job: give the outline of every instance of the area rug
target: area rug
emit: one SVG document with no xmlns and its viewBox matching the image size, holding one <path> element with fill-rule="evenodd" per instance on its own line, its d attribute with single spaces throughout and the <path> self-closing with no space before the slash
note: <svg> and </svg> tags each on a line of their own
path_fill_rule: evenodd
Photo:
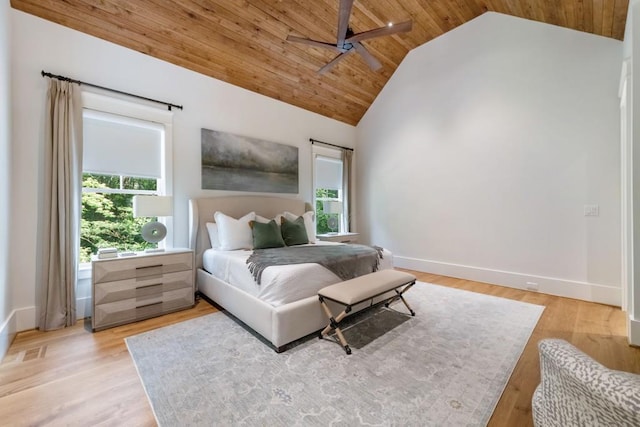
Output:
<svg viewBox="0 0 640 427">
<path fill-rule="evenodd" d="M 406 316 L 401 302 L 387 309 L 380 307 L 355 317 L 344 333 L 354 353 L 348 356 L 334 340 L 313 338 L 305 340 L 279 355 L 224 313 L 219 312 L 127 338 L 126 342 L 160 426 L 213 425 L 305 426 L 402 425 L 439 426 L 486 425 L 542 312 L 545 307 L 419 282 L 405 296 L 416 313 L 415 317 Z"/>
</svg>

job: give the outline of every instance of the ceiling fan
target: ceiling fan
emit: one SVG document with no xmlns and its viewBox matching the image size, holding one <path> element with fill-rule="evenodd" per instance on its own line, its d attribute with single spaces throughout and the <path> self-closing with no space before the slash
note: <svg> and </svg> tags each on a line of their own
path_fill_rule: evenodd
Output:
<svg viewBox="0 0 640 427">
<path fill-rule="evenodd" d="M 286 40 L 290 41 L 333 50 L 339 53 L 335 58 L 318 70 L 318 74 L 323 74 L 327 72 L 341 60 L 351 53 L 356 52 L 362 57 L 372 70 L 377 71 L 383 66 L 365 47 L 361 42 L 362 41 L 378 37 L 397 33 L 410 31 L 412 27 L 412 21 L 407 21 L 397 24 L 390 23 L 386 26 L 371 30 L 354 34 L 349 25 L 349 20 L 354 0 L 340 0 L 337 36 L 337 42 L 335 44 L 299 37 L 289 35 Z"/>
</svg>

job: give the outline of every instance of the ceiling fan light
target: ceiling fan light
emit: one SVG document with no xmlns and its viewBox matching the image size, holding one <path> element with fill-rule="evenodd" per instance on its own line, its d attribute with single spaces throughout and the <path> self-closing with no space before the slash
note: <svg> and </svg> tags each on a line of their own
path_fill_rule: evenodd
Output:
<svg viewBox="0 0 640 427">
<path fill-rule="evenodd" d="M 388 27 L 392 27 L 393 26 L 393 22 L 389 22 L 387 25 Z"/>
</svg>

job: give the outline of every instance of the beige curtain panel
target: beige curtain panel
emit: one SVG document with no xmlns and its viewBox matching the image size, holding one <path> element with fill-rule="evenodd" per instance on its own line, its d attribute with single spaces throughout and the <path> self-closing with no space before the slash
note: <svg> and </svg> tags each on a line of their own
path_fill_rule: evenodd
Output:
<svg viewBox="0 0 640 427">
<path fill-rule="evenodd" d="M 45 122 L 44 197 L 43 212 L 41 270 L 41 290 L 39 328 L 46 331 L 74 325 L 76 321 L 75 289 L 76 285 L 79 244 L 82 162 L 82 109 L 79 86 L 75 84 L 48 78 L 48 89 Z"/>
<path fill-rule="evenodd" d="M 342 150 L 343 170 L 342 178 L 343 177 L 343 219 L 343 230 L 347 232 L 351 232 L 352 199 L 352 183 L 351 179 L 352 167 L 352 161 L 353 151 L 344 149 Z"/>
</svg>

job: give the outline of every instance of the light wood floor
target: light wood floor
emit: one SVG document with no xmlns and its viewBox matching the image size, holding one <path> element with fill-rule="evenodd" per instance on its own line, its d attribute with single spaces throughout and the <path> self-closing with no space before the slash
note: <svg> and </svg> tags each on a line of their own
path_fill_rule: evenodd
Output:
<svg viewBox="0 0 640 427">
<path fill-rule="evenodd" d="M 140 426 L 155 425 L 155 420 L 132 361 L 122 338 L 213 312 L 215 308 L 202 300 L 192 309 L 92 334 L 82 320 L 74 327 L 47 333 L 31 331 L 19 333 L 0 366 L 0 425 L 20 426 L 25 425 Z M 564 338 L 610 368 L 640 373 L 640 349 L 627 346 L 624 313 L 613 307 L 419 272 L 412 272 L 422 281 L 547 306 L 498 404 L 490 422 L 490 426 L 523 426 L 532 425 L 530 398 L 539 381 L 539 364 L 536 344 L 541 338 L 552 337 Z"/>
</svg>

